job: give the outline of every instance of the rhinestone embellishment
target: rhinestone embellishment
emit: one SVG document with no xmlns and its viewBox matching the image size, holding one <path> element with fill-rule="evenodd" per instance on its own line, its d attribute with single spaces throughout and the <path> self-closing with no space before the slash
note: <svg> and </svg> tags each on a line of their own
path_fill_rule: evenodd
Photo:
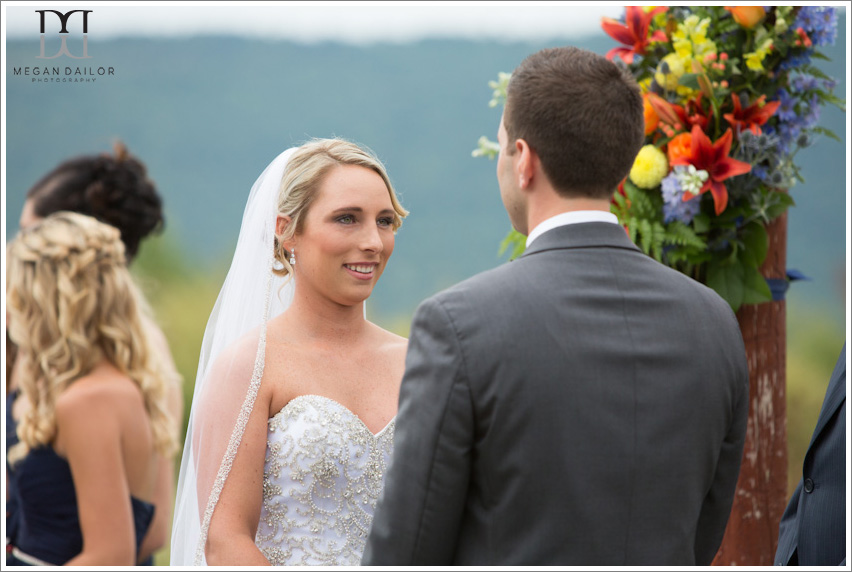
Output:
<svg viewBox="0 0 852 572">
<path fill-rule="evenodd" d="M 263 503 L 256 543 L 272 565 L 359 566 L 392 450 L 394 421 L 377 434 L 373 434 L 356 415 L 334 400 L 316 395 L 303 395 L 291 401 L 275 416 L 269 420 L 267 450 L 264 469 Z"/>
</svg>

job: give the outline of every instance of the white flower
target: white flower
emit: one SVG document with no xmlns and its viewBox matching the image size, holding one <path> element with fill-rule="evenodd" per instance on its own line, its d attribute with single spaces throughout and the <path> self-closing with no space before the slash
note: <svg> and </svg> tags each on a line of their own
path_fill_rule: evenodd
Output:
<svg viewBox="0 0 852 572">
<path fill-rule="evenodd" d="M 709 176 L 707 170 L 697 170 L 692 164 L 685 167 L 687 168 L 676 167 L 674 171 L 681 189 L 694 195 L 699 194 L 701 188 Z"/>
</svg>

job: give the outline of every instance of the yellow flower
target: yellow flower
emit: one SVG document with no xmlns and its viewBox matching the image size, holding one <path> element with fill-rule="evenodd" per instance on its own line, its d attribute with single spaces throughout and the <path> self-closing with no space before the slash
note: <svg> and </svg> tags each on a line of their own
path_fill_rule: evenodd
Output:
<svg viewBox="0 0 852 572">
<path fill-rule="evenodd" d="M 710 18 L 700 19 L 695 15 L 691 15 L 678 25 L 677 30 L 673 32 L 672 37 L 673 45 L 677 54 L 683 59 L 700 56 L 716 51 L 715 43 L 707 39 L 707 32 L 710 22 Z"/>
<path fill-rule="evenodd" d="M 759 47 L 753 52 L 743 54 L 746 59 L 746 64 L 749 69 L 755 71 L 763 71 L 764 69 L 762 63 L 766 56 L 772 48 L 772 41 L 771 38 L 763 41 Z"/>
<path fill-rule="evenodd" d="M 703 61 L 707 54 L 715 54 L 717 50 L 716 44 L 712 41 L 707 39 L 707 32 L 710 22 L 709 18 L 700 19 L 695 15 L 691 15 L 678 24 L 677 28 L 672 34 L 672 41 L 674 52 L 679 58 L 684 71 L 693 72 L 693 63 L 696 62 L 703 67 Z M 683 86 L 677 86 L 676 90 L 679 95 L 687 98 L 692 97 L 695 91 Z"/>
<path fill-rule="evenodd" d="M 685 73 L 685 68 L 683 60 L 676 54 L 669 54 L 663 58 L 655 73 L 654 78 L 658 84 L 666 90 L 672 91 L 677 89 L 680 77 Z M 662 68 L 667 67 L 668 73 L 663 73 Z"/>
<path fill-rule="evenodd" d="M 668 162 L 664 153 L 654 145 L 648 144 L 643 147 L 638 153 L 630 172 L 629 177 L 637 187 L 648 189 L 654 188 L 660 184 L 663 178 L 667 175 L 669 168 Z"/>
</svg>

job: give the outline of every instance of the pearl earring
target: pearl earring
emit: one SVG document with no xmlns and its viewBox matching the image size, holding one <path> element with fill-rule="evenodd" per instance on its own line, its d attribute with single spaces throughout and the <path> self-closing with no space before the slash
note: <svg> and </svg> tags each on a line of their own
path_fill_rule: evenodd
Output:
<svg viewBox="0 0 852 572">
<path fill-rule="evenodd" d="M 290 254 L 289 263 L 292 267 L 293 266 L 296 264 L 295 253 L 295 249 L 294 247 Z"/>
</svg>

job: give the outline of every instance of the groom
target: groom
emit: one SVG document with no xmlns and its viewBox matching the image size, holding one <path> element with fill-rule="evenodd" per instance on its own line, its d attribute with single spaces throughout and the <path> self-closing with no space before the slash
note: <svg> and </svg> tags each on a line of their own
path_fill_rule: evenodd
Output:
<svg viewBox="0 0 852 572">
<path fill-rule="evenodd" d="M 744 444 L 748 403 L 747 365 L 741 334 L 731 308 L 710 289 L 654 261 L 635 247 L 608 208 L 614 190 L 630 169 L 643 138 L 643 106 L 638 85 L 613 63 L 584 49 L 558 48 L 540 51 L 525 59 L 513 74 L 498 135 L 501 149 L 496 167 L 501 196 L 514 228 L 528 237 L 526 253 L 515 261 L 474 277 L 423 302 L 414 316 L 396 426 L 395 448 L 361 564 L 368 565 L 709 565 L 722 539 L 732 502 Z"/>
</svg>

